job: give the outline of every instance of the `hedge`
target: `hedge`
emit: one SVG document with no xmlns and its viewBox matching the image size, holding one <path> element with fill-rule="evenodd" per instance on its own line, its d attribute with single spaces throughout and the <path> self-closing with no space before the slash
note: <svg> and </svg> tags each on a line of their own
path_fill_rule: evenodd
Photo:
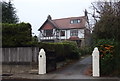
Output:
<svg viewBox="0 0 120 81">
<path fill-rule="evenodd" d="M 69 59 L 79 59 L 80 56 L 79 49 L 77 46 L 78 45 L 74 42 L 66 41 L 65 42 L 53 43 L 46 43 L 40 42 L 38 45 L 38 46 L 41 50 L 41 48 L 45 49 L 45 51 L 54 51 L 56 55 L 57 61 L 63 61 Z"/>
<path fill-rule="evenodd" d="M 13 24 L 2 23 L 2 47 L 14 47 L 23 46 L 27 46 L 31 44 L 32 36 L 31 32 L 32 28 L 31 30 L 31 25 L 29 23 L 25 23 Z"/>
</svg>

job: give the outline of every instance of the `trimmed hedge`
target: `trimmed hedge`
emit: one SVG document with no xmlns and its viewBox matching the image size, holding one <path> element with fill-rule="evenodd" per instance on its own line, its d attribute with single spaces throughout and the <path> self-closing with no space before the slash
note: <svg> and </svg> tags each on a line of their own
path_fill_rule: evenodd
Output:
<svg viewBox="0 0 120 81">
<path fill-rule="evenodd" d="M 91 47 L 86 46 L 86 47 L 79 48 L 79 50 L 82 56 L 87 55 L 88 55 L 92 54 L 93 48 Z"/>
<path fill-rule="evenodd" d="M 31 25 L 29 23 L 25 23 L 13 24 L 2 23 L 2 47 L 14 47 L 25 46 L 29 46 L 33 43 L 31 43 L 32 39 L 32 36 L 31 32 L 32 28 L 31 30 Z"/>
<path fill-rule="evenodd" d="M 63 61 L 69 59 L 79 59 L 80 55 L 79 50 L 76 43 L 75 42 L 65 41 L 66 42 L 52 43 L 43 43 L 41 41 L 38 45 L 38 46 L 41 50 L 41 48 L 45 49 L 45 51 L 54 51 L 56 55 L 56 56 L 57 59 L 55 60 L 59 61 Z"/>
</svg>

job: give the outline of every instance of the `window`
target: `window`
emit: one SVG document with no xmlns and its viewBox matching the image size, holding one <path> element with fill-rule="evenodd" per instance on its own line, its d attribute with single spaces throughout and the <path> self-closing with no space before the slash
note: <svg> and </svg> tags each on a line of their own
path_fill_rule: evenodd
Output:
<svg viewBox="0 0 120 81">
<path fill-rule="evenodd" d="M 74 19 L 76 20 L 71 20 L 70 22 L 71 24 L 75 24 L 80 23 L 80 19 Z"/>
<path fill-rule="evenodd" d="M 70 36 L 78 36 L 78 30 L 74 29 L 75 30 L 70 30 Z"/>
<path fill-rule="evenodd" d="M 60 36 L 65 36 L 65 31 L 61 31 L 60 34 Z"/>
<path fill-rule="evenodd" d="M 44 30 L 44 35 L 47 36 L 52 36 L 53 34 L 53 30 L 52 29 L 50 30 Z"/>
</svg>

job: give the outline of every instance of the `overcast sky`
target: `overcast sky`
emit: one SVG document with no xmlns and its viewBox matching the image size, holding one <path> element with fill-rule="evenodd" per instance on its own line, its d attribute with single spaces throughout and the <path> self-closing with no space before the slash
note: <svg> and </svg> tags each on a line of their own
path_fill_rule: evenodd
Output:
<svg viewBox="0 0 120 81">
<path fill-rule="evenodd" d="M 17 14 L 19 18 L 20 22 L 24 22 L 29 23 L 32 25 L 32 32 L 36 34 L 33 34 L 38 36 L 39 34 L 38 30 L 41 25 L 43 24 L 46 19 L 48 15 L 51 15 L 52 19 L 56 19 L 63 18 L 71 17 L 84 16 L 84 11 L 85 9 L 89 9 L 90 5 L 91 7 L 91 2 L 97 1 L 95 0 L 12 0 L 12 4 L 13 2 L 15 9 L 16 7 Z"/>
</svg>

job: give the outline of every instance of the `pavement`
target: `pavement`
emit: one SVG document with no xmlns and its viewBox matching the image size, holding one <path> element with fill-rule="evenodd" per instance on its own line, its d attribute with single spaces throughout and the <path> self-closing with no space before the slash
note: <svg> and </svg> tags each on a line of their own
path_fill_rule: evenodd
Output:
<svg viewBox="0 0 120 81">
<path fill-rule="evenodd" d="M 80 60 L 76 62 L 66 66 L 62 68 L 57 70 L 43 75 L 39 75 L 36 73 L 28 73 L 24 74 L 26 73 L 22 74 L 23 73 L 19 74 L 14 74 L 11 76 L 7 77 L 3 77 L 3 78 L 10 79 L 32 79 L 30 80 L 35 79 L 118 79 L 115 81 L 120 81 L 118 77 L 93 77 L 90 75 L 85 74 L 86 70 L 88 70 L 88 69 L 91 65 L 92 61 L 91 57 L 92 58 L 91 56 L 86 56 L 88 57 L 82 57 L 82 59 L 80 59 Z"/>
</svg>

